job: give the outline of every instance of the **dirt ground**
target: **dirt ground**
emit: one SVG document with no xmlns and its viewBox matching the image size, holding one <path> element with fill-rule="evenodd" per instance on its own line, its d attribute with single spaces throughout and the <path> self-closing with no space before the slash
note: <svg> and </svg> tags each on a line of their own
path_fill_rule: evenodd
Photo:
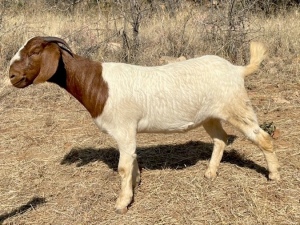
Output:
<svg viewBox="0 0 300 225">
<path fill-rule="evenodd" d="M 257 74 L 253 75 L 245 81 L 248 92 L 261 123 L 272 121 L 280 131 L 280 135 L 274 142 L 276 150 L 281 166 L 281 182 L 268 181 L 266 165 L 262 153 L 241 134 L 228 125 L 224 124 L 226 130 L 232 137 L 233 142 L 227 146 L 216 180 L 210 181 L 203 177 L 212 151 L 212 142 L 202 128 L 179 134 L 138 134 L 138 159 L 141 169 L 141 184 L 136 188 L 134 200 L 125 216 L 114 213 L 114 206 L 120 186 L 120 180 L 117 171 L 118 154 L 114 140 L 107 135 L 100 132 L 83 107 L 72 97 L 63 90 L 52 84 L 33 86 L 21 90 L 11 87 L 6 79 L 7 71 L 2 71 L 0 86 L 0 166 L 0 224 L 158 224 L 300 224 L 300 135 L 300 84 L 291 79 L 287 80 L 283 77 L 270 75 L 267 65 Z"/>
</svg>

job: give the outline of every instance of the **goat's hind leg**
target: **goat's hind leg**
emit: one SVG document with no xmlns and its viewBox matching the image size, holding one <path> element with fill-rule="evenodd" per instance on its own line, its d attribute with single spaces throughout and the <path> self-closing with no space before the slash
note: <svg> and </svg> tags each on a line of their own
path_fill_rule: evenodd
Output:
<svg viewBox="0 0 300 225">
<path fill-rule="evenodd" d="M 273 146 L 272 140 L 269 134 L 260 128 L 258 124 L 255 116 L 253 111 L 249 109 L 249 111 L 245 113 L 242 115 L 232 118 L 228 119 L 228 123 L 229 122 L 243 132 L 248 139 L 249 139 L 261 149 L 265 157 L 267 164 L 269 172 L 269 179 L 274 180 L 280 180 L 280 175 L 278 171 L 279 167 L 279 163 L 276 155 L 274 151 Z"/>
<path fill-rule="evenodd" d="M 217 174 L 217 170 L 218 168 L 223 155 L 224 150 L 226 146 L 227 140 L 227 135 L 222 126 L 220 120 L 216 119 L 210 119 L 203 124 L 203 126 L 207 132 L 213 140 L 214 143 L 212 155 L 207 169 L 205 173 L 205 177 L 212 179 L 216 178 Z"/>
</svg>

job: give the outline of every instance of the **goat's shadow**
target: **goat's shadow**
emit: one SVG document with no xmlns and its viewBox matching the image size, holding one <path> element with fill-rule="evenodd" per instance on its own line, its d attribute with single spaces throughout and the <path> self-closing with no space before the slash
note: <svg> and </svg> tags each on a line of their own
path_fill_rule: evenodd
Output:
<svg viewBox="0 0 300 225">
<path fill-rule="evenodd" d="M 32 210 L 36 208 L 39 205 L 46 203 L 46 202 L 45 198 L 37 197 L 33 197 L 32 199 L 25 204 L 21 206 L 16 209 L 12 210 L 11 212 L 0 215 L 0 224 L 4 224 L 3 223 L 5 220 L 18 214 L 22 214 L 30 210 Z"/>
<path fill-rule="evenodd" d="M 199 141 L 190 141 L 184 144 L 170 145 L 159 145 L 147 147 L 138 147 L 137 151 L 139 167 L 152 170 L 168 168 L 173 169 L 183 169 L 194 165 L 201 160 L 210 160 L 213 147 L 213 144 Z M 119 152 L 114 148 L 106 148 L 102 149 L 90 148 L 73 148 L 70 152 L 66 154 L 60 164 L 76 164 L 76 166 L 80 167 L 95 161 L 101 161 L 107 164 L 111 168 L 116 171 L 118 166 Z M 261 174 L 267 176 L 268 172 L 265 168 L 257 164 L 251 160 L 247 159 L 236 150 L 233 149 L 225 151 L 221 162 L 229 163 L 252 169 Z"/>
</svg>

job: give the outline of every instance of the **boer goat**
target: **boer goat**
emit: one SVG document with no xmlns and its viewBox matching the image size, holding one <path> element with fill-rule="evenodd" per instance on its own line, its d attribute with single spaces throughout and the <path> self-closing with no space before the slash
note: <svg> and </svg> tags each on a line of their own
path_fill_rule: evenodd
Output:
<svg viewBox="0 0 300 225">
<path fill-rule="evenodd" d="M 11 60 L 9 72 L 10 81 L 15 87 L 23 88 L 31 84 L 37 84 L 47 81 L 55 83 L 66 90 L 85 106 L 100 129 L 109 134 L 117 141 L 120 154 L 118 169 L 121 179 L 121 190 L 115 206 L 118 213 L 125 213 L 133 197 L 133 188 L 140 182 L 140 173 L 137 160 L 136 149 L 136 132 L 159 132 L 163 133 L 187 131 L 202 125 L 213 140 L 214 144 L 212 155 L 205 176 L 211 179 L 216 177 L 217 171 L 227 140 L 227 133 L 222 129 L 221 121 L 227 121 L 242 132 L 261 149 L 265 157 L 269 171 L 269 178 L 273 180 L 279 180 L 280 176 L 278 171 L 279 165 L 273 147 L 271 137 L 259 127 L 257 120 L 244 86 L 244 77 L 256 71 L 265 56 L 266 51 L 262 44 L 254 42 L 250 45 L 251 60 L 248 66 L 235 66 L 221 57 L 210 55 L 162 66 L 147 67 L 117 63 L 105 63 L 94 61 L 74 54 L 66 42 L 60 38 L 52 37 L 34 37 L 27 42 L 16 54 Z"/>
</svg>

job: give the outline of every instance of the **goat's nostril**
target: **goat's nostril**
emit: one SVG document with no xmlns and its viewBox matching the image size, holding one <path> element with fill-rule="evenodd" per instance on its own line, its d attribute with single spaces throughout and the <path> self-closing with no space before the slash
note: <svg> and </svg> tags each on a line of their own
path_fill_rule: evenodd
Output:
<svg viewBox="0 0 300 225">
<path fill-rule="evenodd" d="M 12 79 L 16 77 L 16 75 L 12 74 L 10 75 L 10 79 Z"/>
</svg>

